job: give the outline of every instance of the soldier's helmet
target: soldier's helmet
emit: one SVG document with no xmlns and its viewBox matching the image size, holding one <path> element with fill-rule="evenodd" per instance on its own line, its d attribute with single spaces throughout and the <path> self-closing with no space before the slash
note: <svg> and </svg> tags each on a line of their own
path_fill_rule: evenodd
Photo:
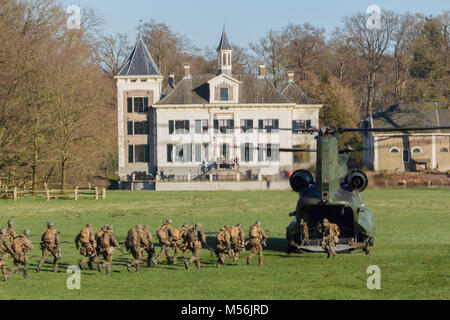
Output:
<svg viewBox="0 0 450 320">
<path fill-rule="evenodd" d="M 202 224 L 200 223 L 196 223 L 194 226 L 194 228 L 198 230 L 202 228 Z"/>
<path fill-rule="evenodd" d="M 167 225 L 168 224 L 172 224 L 172 222 L 169 218 L 168 220 L 166 220 Z"/>
<path fill-rule="evenodd" d="M 238 227 L 242 227 L 242 224 L 241 223 L 237 223 L 236 226 Z"/>
<path fill-rule="evenodd" d="M 14 221 L 12 220 L 8 220 L 8 225 L 9 227 L 13 227 L 14 225 Z"/>
<path fill-rule="evenodd" d="M 107 225 L 107 230 L 112 231 L 114 230 L 114 227 L 111 225 Z"/>
<path fill-rule="evenodd" d="M 225 229 L 229 229 L 232 227 L 229 225 L 225 225 L 224 227 Z"/>
<path fill-rule="evenodd" d="M 31 231 L 29 229 L 25 229 L 27 230 L 23 230 L 25 231 L 23 232 L 25 236 L 29 237 L 31 235 Z"/>
<path fill-rule="evenodd" d="M 142 224 L 137 224 L 136 227 L 136 229 L 140 230 L 144 228 L 143 227 Z"/>
<path fill-rule="evenodd" d="M 92 226 L 91 222 L 90 224 L 89 222 L 86 226 L 87 228 L 91 228 Z"/>
<path fill-rule="evenodd" d="M 145 225 L 143 228 L 145 229 L 143 230 L 147 230 L 151 228 L 150 227 L 149 225 Z"/>
<path fill-rule="evenodd" d="M 109 225 L 107 224 L 105 224 L 101 229 L 105 231 L 107 230 Z"/>
<path fill-rule="evenodd" d="M 261 224 L 261 222 L 260 221 L 256 221 L 255 224 L 256 225 L 260 226 Z"/>
<path fill-rule="evenodd" d="M 0 234 L 6 234 L 7 232 L 7 228 L 4 227 L 0 229 Z"/>
<path fill-rule="evenodd" d="M 188 227 L 187 223 L 184 222 L 181 226 L 181 228 L 187 228 Z"/>
<path fill-rule="evenodd" d="M 54 223 L 51 222 L 47 222 L 47 227 L 50 228 L 54 228 Z"/>
<path fill-rule="evenodd" d="M 329 223 L 328 219 L 324 218 L 322 222 L 323 223 Z"/>
</svg>

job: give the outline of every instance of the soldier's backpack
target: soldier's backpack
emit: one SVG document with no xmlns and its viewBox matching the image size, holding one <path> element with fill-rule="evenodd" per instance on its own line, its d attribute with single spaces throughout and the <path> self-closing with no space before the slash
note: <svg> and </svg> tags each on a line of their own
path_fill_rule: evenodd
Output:
<svg viewBox="0 0 450 320">
<path fill-rule="evenodd" d="M 128 234 L 127 232 L 127 237 L 124 244 L 126 249 L 130 251 L 135 245 L 136 237 L 134 230 L 135 229 L 129 229 Z"/>
<path fill-rule="evenodd" d="M 197 240 L 198 240 L 198 232 L 193 226 L 186 231 L 185 237 L 185 241 L 188 242 L 193 242 Z"/>
<path fill-rule="evenodd" d="M 216 239 L 217 243 L 220 243 L 225 241 L 224 232 L 225 231 L 219 231 L 216 236 Z"/>
<path fill-rule="evenodd" d="M 100 238 L 99 241 L 100 242 L 99 244 L 104 247 L 109 247 L 110 245 L 110 237 L 108 232 L 103 232 L 103 233 Z"/>
<path fill-rule="evenodd" d="M 20 237 L 16 237 L 13 241 L 11 247 L 15 254 L 22 252 L 23 248 L 22 238 Z"/>
<path fill-rule="evenodd" d="M 259 238 L 259 231 L 257 225 L 252 225 L 250 228 L 250 237 L 253 238 Z"/>
<path fill-rule="evenodd" d="M 56 233 L 57 232 L 56 229 L 47 229 L 44 234 L 42 238 L 43 241 L 48 243 L 53 242 L 55 241 Z"/>
<path fill-rule="evenodd" d="M 234 242 L 235 241 L 239 241 L 240 230 L 239 227 L 235 226 L 232 226 L 231 231 L 231 236 Z"/>
<path fill-rule="evenodd" d="M 80 236 L 79 241 L 82 243 L 89 243 L 90 241 L 90 230 L 86 227 L 80 231 Z"/>
<path fill-rule="evenodd" d="M 166 225 L 163 225 L 159 227 L 157 231 L 157 236 L 160 241 L 162 240 L 166 240 L 168 236 L 166 228 Z"/>
<path fill-rule="evenodd" d="M 177 241 L 181 240 L 183 231 L 180 227 L 180 229 L 174 228 L 172 234 L 172 241 Z"/>
</svg>

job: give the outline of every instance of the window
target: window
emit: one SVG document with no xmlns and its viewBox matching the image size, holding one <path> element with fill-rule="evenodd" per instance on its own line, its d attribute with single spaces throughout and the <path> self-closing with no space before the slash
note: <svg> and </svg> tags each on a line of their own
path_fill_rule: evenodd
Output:
<svg viewBox="0 0 450 320">
<path fill-rule="evenodd" d="M 175 146 L 175 162 L 182 162 L 180 163 L 187 162 L 191 162 L 192 160 L 192 144 L 187 144 L 183 145 L 179 145 Z"/>
<path fill-rule="evenodd" d="M 400 150 L 398 148 L 394 147 L 392 149 L 391 147 L 390 153 L 400 153 Z"/>
<path fill-rule="evenodd" d="M 148 145 L 129 145 L 128 148 L 128 161 L 129 163 L 138 162 L 149 162 L 148 157 Z"/>
<path fill-rule="evenodd" d="M 220 88 L 220 101 L 228 101 L 228 88 Z"/>
<path fill-rule="evenodd" d="M 412 150 L 413 153 L 420 153 L 423 151 L 418 147 L 414 147 Z"/>
<path fill-rule="evenodd" d="M 265 129 L 267 133 L 276 132 L 278 132 L 279 124 L 279 120 L 277 119 L 271 119 L 261 120 L 262 119 L 258 120 L 258 132 L 264 132 L 263 128 L 264 129 Z"/>
<path fill-rule="evenodd" d="M 249 119 L 251 120 L 241 120 L 241 127 L 242 133 L 252 133 L 253 131 L 253 120 Z"/>
<path fill-rule="evenodd" d="M 208 129 L 208 120 L 195 120 L 195 133 L 198 134 L 202 134 L 207 133 Z"/>
<path fill-rule="evenodd" d="M 246 143 L 242 145 L 241 146 L 241 157 L 242 161 L 247 163 L 253 161 L 253 147 L 252 143 Z"/>
<path fill-rule="evenodd" d="M 448 149 L 444 147 L 445 148 L 441 148 L 440 151 L 440 152 L 444 153 L 448 153 L 449 151 L 449 149 Z"/>
<path fill-rule="evenodd" d="M 144 135 L 148 134 L 148 121 L 136 121 L 138 122 L 134 122 L 134 134 L 137 135 Z"/>
<path fill-rule="evenodd" d="M 148 97 L 128 97 L 127 100 L 127 112 L 130 113 L 144 113 L 148 112 Z"/>
<path fill-rule="evenodd" d="M 173 134 L 174 132 L 177 134 L 188 134 L 189 132 L 189 120 L 169 120 L 169 126 L 168 124 L 169 130 L 169 134 Z"/>
<path fill-rule="evenodd" d="M 234 120 L 232 119 L 225 120 L 223 119 L 218 119 L 214 120 L 214 132 L 217 133 L 220 131 L 220 133 L 230 133 L 234 132 Z"/>
<path fill-rule="evenodd" d="M 208 120 L 202 120 L 202 133 L 207 133 L 208 129 Z"/>
<path fill-rule="evenodd" d="M 410 161 L 410 157 L 409 150 L 403 150 L 403 161 L 404 163 L 408 163 Z"/>
<path fill-rule="evenodd" d="M 295 129 L 306 129 L 311 128 L 311 120 L 293 120 L 292 123 L 293 133 L 298 134 L 302 133 L 303 132 Z"/>
<path fill-rule="evenodd" d="M 279 144 L 267 144 L 266 147 L 266 161 L 279 161 Z"/>
</svg>

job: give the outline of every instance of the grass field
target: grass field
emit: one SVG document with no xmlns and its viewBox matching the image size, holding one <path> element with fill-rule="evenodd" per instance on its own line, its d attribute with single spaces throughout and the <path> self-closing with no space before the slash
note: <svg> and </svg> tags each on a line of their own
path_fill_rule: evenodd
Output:
<svg viewBox="0 0 450 320">
<path fill-rule="evenodd" d="M 294 210 L 298 195 L 289 191 L 233 192 L 137 192 L 119 191 L 109 192 L 106 200 L 55 200 L 48 202 L 41 200 L 0 200 L 0 224 L 5 226 L 8 219 L 15 220 L 17 232 L 29 227 L 33 234 L 34 249 L 31 253 L 31 281 L 23 281 L 23 275 L 12 274 L 9 282 L 0 282 L 0 299 L 232 299 L 450 299 L 450 189 L 370 189 L 365 192 L 365 199 L 369 208 L 374 212 L 376 228 L 375 245 L 368 256 L 361 253 L 338 255 L 336 260 L 326 258 L 324 254 L 298 255 L 286 255 L 285 229 L 291 220 L 287 212 Z M 225 224 L 243 223 L 246 231 L 255 220 L 260 220 L 263 227 L 270 230 L 268 246 L 264 252 L 265 267 L 257 267 L 257 257 L 249 267 L 245 262 L 246 253 L 236 266 L 230 261 L 220 270 L 215 268 L 215 260 L 206 249 L 201 254 L 202 270 L 192 269 L 186 271 L 181 263 L 174 266 L 161 264 L 154 268 L 143 268 L 140 274 L 128 273 L 125 265 L 132 255 L 122 256 L 120 252 L 116 253 L 111 276 L 92 271 L 81 271 L 81 290 L 67 290 L 66 283 L 68 273 L 53 274 L 51 263 L 45 264 L 40 274 L 34 271 L 40 256 L 39 241 L 48 221 L 53 221 L 61 234 L 63 259 L 62 270 L 77 263 L 80 257 L 73 241 L 80 229 L 88 222 L 93 223 L 96 232 L 104 223 L 113 224 L 118 241 L 123 242 L 128 229 L 138 223 L 149 224 L 155 238 L 156 228 L 167 218 L 171 218 L 177 227 L 184 222 L 201 222 L 209 243 L 213 247 L 216 231 Z M 371 264 L 381 267 L 381 290 L 369 290 L 366 286 L 366 270 Z M 12 260 L 8 258 L 8 266 L 12 267 Z"/>
</svg>

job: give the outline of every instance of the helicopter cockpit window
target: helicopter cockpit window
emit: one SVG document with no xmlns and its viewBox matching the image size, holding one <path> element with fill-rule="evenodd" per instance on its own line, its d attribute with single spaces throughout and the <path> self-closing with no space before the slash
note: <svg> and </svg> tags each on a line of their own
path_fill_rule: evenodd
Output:
<svg viewBox="0 0 450 320">
<path fill-rule="evenodd" d="M 400 153 L 400 150 L 398 148 L 394 147 L 395 148 L 391 148 L 390 153 Z"/>
<path fill-rule="evenodd" d="M 423 151 L 418 147 L 414 147 L 412 150 L 413 153 L 420 153 Z"/>
</svg>

